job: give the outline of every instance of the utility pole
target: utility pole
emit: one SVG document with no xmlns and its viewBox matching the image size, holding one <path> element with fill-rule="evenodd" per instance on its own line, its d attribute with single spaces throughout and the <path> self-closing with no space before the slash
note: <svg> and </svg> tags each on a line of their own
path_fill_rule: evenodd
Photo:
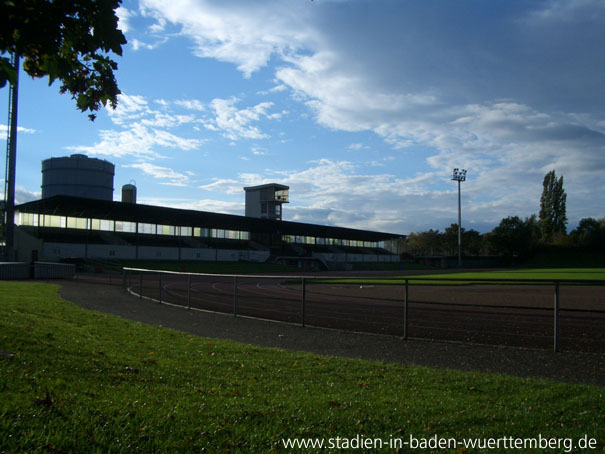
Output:
<svg viewBox="0 0 605 454">
<path fill-rule="evenodd" d="M 462 266 L 462 249 L 461 242 L 462 244 L 461 235 L 461 182 L 465 181 L 466 177 L 467 170 L 465 169 L 454 168 L 452 176 L 452 181 L 457 181 L 458 185 L 458 267 L 461 268 Z"/>
<path fill-rule="evenodd" d="M 6 166 L 4 196 L 5 203 L 4 222 L 5 250 L 5 261 L 15 261 L 14 234 L 15 179 L 16 169 L 17 131 L 18 84 L 19 69 L 19 56 L 15 53 L 11 53 L 11 64 L 16 70 L 15 84 L 10 84 L 9 93 L 9 103 L 8 126 L 7 145 Z"/>
</svg>

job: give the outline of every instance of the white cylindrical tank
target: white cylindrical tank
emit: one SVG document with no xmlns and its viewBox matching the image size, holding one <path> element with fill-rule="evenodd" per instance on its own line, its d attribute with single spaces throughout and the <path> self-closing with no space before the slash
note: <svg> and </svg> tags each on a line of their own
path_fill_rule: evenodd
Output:
<svg viewBox="0 0 605 454">
<path fill-rule="evenodd" d="M 136 186 L 133 184 L 126 184 L 122 186 L 122 202 L 136 204 L 137 190 Z"/>
<path fill-rule="evenodd" d="M 113 194 L 114 164 L 104 160 L 88 157 L 82 154 L 75 154 L 67 157 L 52 158 L 42 161 L 42 198 L 51 197 L 57 195 L 65 195 L 113 201 Z"/>
</svg>

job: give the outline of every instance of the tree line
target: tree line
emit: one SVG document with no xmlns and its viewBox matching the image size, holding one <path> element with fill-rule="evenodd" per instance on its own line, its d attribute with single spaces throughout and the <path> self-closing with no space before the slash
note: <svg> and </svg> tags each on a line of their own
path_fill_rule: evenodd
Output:
<svg viewBox="0 0 605 454">
<path fill-rule="evenodd" d="M 523 219 L 518 216 L 510 216 L 502 219 L 498 225 L 490 232 L 482 234 L 473 229 L 461 229 L 463 255 L 468 256 L 490 255 L 526 258 L 530 256 L 538 249 L 545 246 L 560 246 L 602 249 L 605 245 L 605 218 L 581 218 L 578 227 L 567 234 L 566 195 L 563 185 L 563 176 L 557 177 L 554 169 L 545 175 L 540 203 L 540 210 L 538 215 L 533 214 Z M 431 229 L 427 231 L 411 233 L 407 239 L 407 252 L 415 256 L 453 256 L 457 254 L 458 242 L 458 225 L 454 222 L 442 232 Z"/>
</svg>

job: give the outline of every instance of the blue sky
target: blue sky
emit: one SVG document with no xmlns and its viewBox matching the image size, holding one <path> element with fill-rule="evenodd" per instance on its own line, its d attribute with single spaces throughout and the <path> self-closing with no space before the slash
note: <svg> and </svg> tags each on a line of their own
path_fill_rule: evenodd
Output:
<svg viewBox="0 0 605 454">
<path fill-rule="evenodd" d="M 76 110 L 74 102 L 44 80 L 32 80 L 22 73 L 20 87 L 17 190 L 18 203 L 40 197 L 41 160 L 81 152 L 116 164 L 114 199 L 119 200 L 121 185 L 136 181 L 140 203 L 244 214 L 244 186 L 274 182 L 290 185 L 290 203 L 284 207 L 284 219 L 408 234 L 431 228 L 441 230 L 457 221 L 457 186 L 450 178 L 453 167 L 468 168 L 468 179 L 463 185 L 463 227 L 488 232 L 506 216 L 538 213 L 543 175 L 553 169 L 564 177 L 570 230 L 584 217 L 605 217 L 605 1 L 599 0 L 502 1 L 314 0 L 171 0 L 125 0 L 118 12 L 127 41 L 116 77 L 123 93 L 117 110 L 102 111 L 94 123 Z M 0 90 L 0 106 L 7 106 L 7 88 Z"/>
</svg>

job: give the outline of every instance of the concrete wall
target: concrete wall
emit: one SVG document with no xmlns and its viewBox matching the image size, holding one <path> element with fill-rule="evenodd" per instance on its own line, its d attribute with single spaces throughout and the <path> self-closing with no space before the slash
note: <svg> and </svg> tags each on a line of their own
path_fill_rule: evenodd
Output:
<svg viewBox="0 0 605 454">
<path fill-rule="evenodd" d="M 138 247 L 138 259 L 147 260 L 179 260 L 179 248 L 169 247 L 161 247 L 143 246 Z"/>
<path fill-rule="evenodd" d="M 261 195 L 260 190 L 253 190 L 251 191 L 246 191 L 245 196 L 245 216 L 249 217 L 260 218 L 261 216 L 261 206 L 260 197 Z"/>
<path fill-rule="evenodd" d="M 330 253 L 317 253 L 313 252 L 312 257 L 320 258 L 327 262 L 349 263 L 356 262 L 363 262 L 374 263 L 379 262 L 384 263 L 397 262 L 401 259 L 396 255 L 376 255 L 372 254 Z"/>
<path fill-rule="evenodd" d="M 22 261 L 31 262 L 42 258 L 43 241 L 29 234 L 20 228 L 16 226 L 14 230 L 15 238 L 15 244 L 16 252 L 15 261 Z M 34 257 L 37 253 L 38 257 Z"/>
<path fill-rule="evenodd" d="M 57 260 L 71 258 L 120 259 L 162 260 L 207 261 L 242 261 L 265 262 L 270 256 L 269 251 L 259 251 L 199 248 L 182 248 L 139 246 L 137 256 L 137 247 L 129 245 L 82 244 L 74 243 L 54 243 L 48 242 L 41 245 L 40 252 L 40 258 L 44 260 Z"/>
</svg>

